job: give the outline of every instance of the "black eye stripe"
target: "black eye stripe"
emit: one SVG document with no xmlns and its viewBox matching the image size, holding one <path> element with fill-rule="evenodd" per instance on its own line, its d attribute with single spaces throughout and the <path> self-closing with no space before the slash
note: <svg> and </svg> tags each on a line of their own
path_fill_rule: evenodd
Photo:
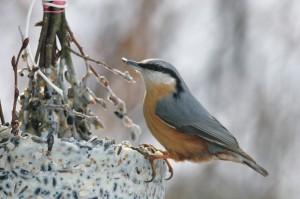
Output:
<svg viewBox="0 0 300 199">
<path fill-rule="evenodd" d="M 150 70 L 164 73 L 170 75 L 172 77 L 177 80 L 178 79 L 179 79 L 174 71 L 170 69 L 166 68 L 163 67 L 157 64 L 139 64 L 142 68 Z"/>
<path fill-rule="evenodd" d="M 156 64 L 150 63 L 152 64 L 146 63 L 148 64 L 139 63 L 139 67 L 140 66 L 145 69 L 147 69 L 153 71 L 161 72 L 169 75 L 175 79 L 176 81 L 176 92 L 172 95 L 176 98 L 179 98 L 180 93 L 184 91 L 182 85 L 181 86 L 181 81 L 180 79 L 175 72 L 171 69 L 160 66 L 162 65 Z"/>
</svg>

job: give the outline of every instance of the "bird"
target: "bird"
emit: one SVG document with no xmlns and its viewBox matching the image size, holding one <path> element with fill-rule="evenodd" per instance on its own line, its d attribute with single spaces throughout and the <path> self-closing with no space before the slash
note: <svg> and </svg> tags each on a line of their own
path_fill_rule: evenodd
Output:
<svg viewBox="0 0 300 199">
<path fill-rule="evenodd" d="M 151 149 L 160 151 L 162 155 L 148 155 L 151 160 L 150 162 L 153 170 L 153 160 L 158 159 L 172 159 L 177 162 L 183 161 L 200 162 L 204 162 L 214 160 L 225 160 L 243 164 L 248 166 L 265 177 L 269 174 L 264 168 L 257 164 L 253 158 L 241 149 L 235 137 L 213 116 L 207 111 L 204 107 L 194 96 L 175 67 L 171 64 L 161 59 L 146 59 L 139 62 L 122 58 L 122 61 L 127 65 L 133 68 L 140 73 L 145 84 L 145 94 L 143 104 L 143 112 L 146 123 L 151 133 L 166 150 L 166 151 L 159 150 L 154 147 Z M 153 172 L 151 182 L 157 173 Z M 171 176 L 173 175 L 173 168 L 168 169 L 172 171 Z M 144 155 L 146 153 L 139 149 Z M 153 145 L 144 145 L 148 147 Z"/>
</svg>

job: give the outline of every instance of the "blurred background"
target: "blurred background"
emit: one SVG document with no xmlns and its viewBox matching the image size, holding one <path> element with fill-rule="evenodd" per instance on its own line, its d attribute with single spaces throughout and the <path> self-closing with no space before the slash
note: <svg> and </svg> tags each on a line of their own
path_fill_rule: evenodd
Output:
<svg viewBox="0 0 300 199">
<path fill-rule="evenodd" d="M 87 1 L 71 0 L 66 12 L 69 23 L 77 39 L 84 48 L 85 52 L 95 59 L 103 61 L 116 68 L 129 71 L 135 78 L 137 84 L 128 84 L 124 80 L 97 66 L 98 71 L 109 79 L 115 92 L 126 102 L 128 113 L 142 128 L 142 135 L 136 144 L 148 143 L 161 147 L 152 136 L 147 128 L 142 115 L 142 103 L 144 92 L 144 86 L 140 76 L 121 62 L 121 57 L 137 60 L 149 58 L 161 58 L 168 61 L 177 67 L 190 89 L 208 110 L 214 115 L 235 135 L 241 147 L 269 171 L 270 175 L 264 178 L 246 166 L 230 162 L 218 161 L 199 164 L 186 162 L 182 163 L 171 162 L 175 170 L 175 176 L 168 182 L 166 199 L 198 198 L 209 199 L 221 198 L 226 199 L 250 198 L 263 199 L 295 199 L 300 197 L 300 161 L 298 153 L 300 149 L 299 141 L 300 117 L 300 21 L 300 1 L 261 0 L 197 0 L 168 0 L 121 0 L 117 1 L 105 0 L 91 0 Z M 18 25 L 24 30 L 26 15 L 30 1 L 1 1 L 0 37 L 1 48 L 0 53 L 0 95 L 6 120 L 10 120 L 13 97 L 13 74 L 10 62 L 12 55 L 17 54 L 21 42 Z M 107 112 L 97 105 L 92 108 L 103 121 L 106 127 L 103 131 L 94 133 L 101 137 L 107 136 L 115 138 L 117 142 L 130 139 L 129 131 L 113 113 L 114 107 L 110 103 Z M 29 32 L 31 48 L 35 51 L 41 29 L 32 26 L 42 19 L 41 1 L 37 1 L 33 11 Z M 105 97 L 106 93 L 92 79 L 88 82 L 92 90 L 99 96 Z M 72 56 L 80 79 L 85 69 L 84 62 L 80 59 Z M 26 78 L 20 78 L 20 90 L 26 88 Z"/>
</svg>

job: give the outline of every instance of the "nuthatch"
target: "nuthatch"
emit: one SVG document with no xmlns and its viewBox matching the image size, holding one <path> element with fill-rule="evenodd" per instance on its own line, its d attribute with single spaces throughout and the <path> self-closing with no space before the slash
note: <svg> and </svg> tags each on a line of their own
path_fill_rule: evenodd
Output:
<svg viewBox="0 0 300 199">
<path fill-rule="evenodd" d="M 157 59 L 149 59 L 138 62 L 122 58 L 123 62 L 128 65 L 139 71 L 145 83 L 146 90 L 143 107 L 144 116 L 148 127 L 154 136 L 167 151 L 160 155 L 151 156 L 154 159 L 165 159 L 170 158 L 176 161 L 182 161 L 186 160 L 195 162 L 199 162 L 213 160 L 227 160 L 247 165 L 262 175 L 267 176 L 268 172 L 256 163 L 254 159 L 252 158 L 240 148 L 238 143 L 234 136 L 214 117 L 213 117 L 191 93 L 179 73 L 173 65 L 165 61 Z"/>
</svg>

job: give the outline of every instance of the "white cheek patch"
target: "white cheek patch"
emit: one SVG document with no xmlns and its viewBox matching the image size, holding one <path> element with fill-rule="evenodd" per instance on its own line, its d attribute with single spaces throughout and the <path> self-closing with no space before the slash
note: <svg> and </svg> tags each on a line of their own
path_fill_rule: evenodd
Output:
<svg viewBox="0 0 300 199">
<path fill-rule="evenodd" d="M 143 72 L 142 75 L 145 81 L 156 82 L 154 83 L 165 84 L 175 84 L 176 82 L 176 80 L 174 78 L 167 74 L 160 72 L 147 70 Z"/>
</svg>

